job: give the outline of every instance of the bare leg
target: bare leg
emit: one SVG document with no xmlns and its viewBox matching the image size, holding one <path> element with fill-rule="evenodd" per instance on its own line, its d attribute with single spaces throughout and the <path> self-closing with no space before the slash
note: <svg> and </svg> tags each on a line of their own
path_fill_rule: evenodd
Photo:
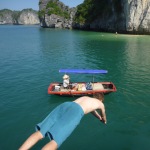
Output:
<svg viewBox="0 0 150 150">
<path fill-rule="evenodd" d="M 42 149 L 43 150 L 57 150 L 57 143 L 53 140 L 51 141 L 45 145 Z"/>
<path fill-rule="evenodd" d="M 20 150 L 28 150 L 29 149 L 41 139 L 43 138 L 43 135 L 39 132 L 41 131 L 37 131 L 31 135 L 23 144 L 19 149 Z"/>
</svg>

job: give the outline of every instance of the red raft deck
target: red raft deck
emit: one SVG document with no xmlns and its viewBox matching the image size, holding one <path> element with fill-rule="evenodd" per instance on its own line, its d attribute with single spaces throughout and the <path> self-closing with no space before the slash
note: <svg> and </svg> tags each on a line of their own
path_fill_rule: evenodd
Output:
<svg viewBox="0 0 150 150">
<path fill-rule="evenodd" d="M 107 94 L 113 92 L 117 91 L 116 90 L 116 89 L 115 85 L 111 82 L 97 82 L 91 83 L 91 89 L 88 89 L 87 87 L 87 83 L 83 82 L 78 82 L 80 83 L 72 83 L 71 85 L 72 87 L 67 89 L 63 88 L 63 87 L 62 83 L 51 83 L 48 88 L 48 94 L 54 95 L 67 96 L 82 96 L 89 95 L 89 96 L 94 94 L 95 93 L 102 93 Z"/>
</svg>

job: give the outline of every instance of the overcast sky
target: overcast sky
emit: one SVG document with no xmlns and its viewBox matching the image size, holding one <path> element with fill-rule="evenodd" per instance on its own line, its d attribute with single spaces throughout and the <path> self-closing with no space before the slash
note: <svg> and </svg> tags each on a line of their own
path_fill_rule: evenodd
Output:
<svg viewBox="0 0 150 150">
<path fill-rule="evenodd" d="M 35 10 L 39 10 L 39 5 L 38 7 L 39 1 L 40 0 L 0 0 L 0 10 L 3 9 L 19 10 L 21 10 L 27 8 L 31 8 Z M 80 4 L 83 3 L 84 0 L 58 0 L 64 3 L 66 5 L 70 7 L 75 7 Z"/>
</svg>

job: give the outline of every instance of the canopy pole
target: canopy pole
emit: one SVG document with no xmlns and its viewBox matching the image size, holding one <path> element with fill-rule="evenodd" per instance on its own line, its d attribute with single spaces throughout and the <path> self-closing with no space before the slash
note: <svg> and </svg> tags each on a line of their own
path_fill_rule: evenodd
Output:
<svg viewBox="0 0 150 150">
<path fill-rule="evenodd" d="M 94 74 L 93 76 L 93 84 L 94 82 Z"/>
<path fill-rule="evenodd" d="M 94 88 L 94 73 L 93 75 L 93 90 Z M 93 94 L 94 96 L 94 93 Z"/>
</svg>

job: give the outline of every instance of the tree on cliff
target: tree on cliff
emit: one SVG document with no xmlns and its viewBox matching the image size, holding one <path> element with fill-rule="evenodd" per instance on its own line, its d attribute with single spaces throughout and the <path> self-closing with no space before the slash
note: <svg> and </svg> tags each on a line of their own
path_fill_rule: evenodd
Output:
<svg viewBox="0 0 150 150">
<path fill-rule="evenodd" d="M 84 0 L 84 3 L 81 4 L 77 6 L 77 10 L 74 20 L 77 23 L 82 23 L 80 24 L 88 23 L 92 22 L 94 20 L 98 17 L 102 16 L 103 15 L 108 16 L 112 14 L 112 7 L 113 9 L 114 7 L 114 11 L 120 13 L 122 10 L 121 4 L 120 0 L 111 0 L 113 1 L 107 0 Z M 113 7 L 112 6 L 113 4 Z"/>
<path fill-rule="evenodd" d="M 39 11 L 39 17 L 43 17 L 45 14 L 46 13 L 49 15 L 53 14 L 63 17 L 67 19 L 69 18 L 69 15 L 67 11 L 62 9 L 58 4 L 56 0 L 56 2 L 54 1 L 49 1 L 46 6 L 46 10 L 43 10 Z"/>
</svg>

